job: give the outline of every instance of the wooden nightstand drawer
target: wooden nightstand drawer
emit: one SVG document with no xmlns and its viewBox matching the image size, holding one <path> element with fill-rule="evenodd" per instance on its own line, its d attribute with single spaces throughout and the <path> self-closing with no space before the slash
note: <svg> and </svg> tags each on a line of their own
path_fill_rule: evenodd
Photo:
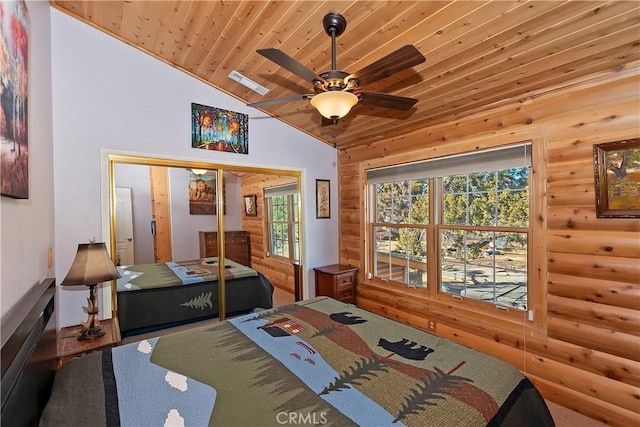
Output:
<svg viewBox="0 0 640 427">
<path fill-rule="evenodd" d="M 351 302 L 355 297 L 355 290 L 352 286 L 347 288 L 339 288 L 336 293 L 335 299 L 341 300 L 347 302 Z M 345 300 L 350 300 L 348 301 Z"/>
<path fill-rule="evenodd" d="M 335 280 L 338 287 L 353 287 L 353 286 L 355 279 L 355 272 L 348 272 L 350 273 L 346 273 L 340 274 L 335 276 Z"/>
</svg>

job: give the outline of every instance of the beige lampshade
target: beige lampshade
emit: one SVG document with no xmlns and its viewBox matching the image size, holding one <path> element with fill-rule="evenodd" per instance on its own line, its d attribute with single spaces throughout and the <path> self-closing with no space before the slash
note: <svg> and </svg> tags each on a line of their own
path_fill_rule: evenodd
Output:
<svg viewBox="0 0 640 427">
<path fill-rule="evenodd" d="M 106 281 L 116 279 L 121 277 L 114 265 L 108 253 L 104 243 L 90 243 L 86 244 L 79 244 L 75 258 L 67 275 L 61 284 L 63 286 L 90 285 L 94 285 Z"/>
<path fill-rule="evenodd" d="M 310 101 L 311 105 L 318 110 L 321 115 L 328 119 L 337 118 L 341 118 L 348 114 L 350 110 L 358 101 L 358 97 L 354 94 L 350 92 L 340 91 L 327 91 L 315 95 Z"/>
</svg>

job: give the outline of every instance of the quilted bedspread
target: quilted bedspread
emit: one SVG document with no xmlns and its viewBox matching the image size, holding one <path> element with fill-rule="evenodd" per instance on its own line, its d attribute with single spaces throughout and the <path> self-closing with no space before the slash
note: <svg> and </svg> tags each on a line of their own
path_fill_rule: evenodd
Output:
<svg viewBox="0 0 640 427">
<path fill-rule="evenodd" d="M 83 425 L 89 419 L 94 426 L 261 426 L 298 425 L 373 426 L 554 425 L 543 399 L 532 385 L 518 370 L 503 362 L 452 342 L 326 297 L 319 297 L 279 308 L 246 315 L 210 325 L 125 345 L 76 359 L 64 365 L 57 374 L 52 395 L 41 419 L 41 426 Z"/>
<path fill-rule="evenodd" d="M 133 265 L 131 266 L 117 267 L 121 276 L 117 281 L 118 292 L 124 292 L 136 290 L 167 287 L 193 284 L 218 280 L 218 257 L 213 257 L 184 261 Z M 258 271 L 225 258 L 225 280 L 231 280 L 235 278 L 252 277 L 258 276 Z"/>
</svg>

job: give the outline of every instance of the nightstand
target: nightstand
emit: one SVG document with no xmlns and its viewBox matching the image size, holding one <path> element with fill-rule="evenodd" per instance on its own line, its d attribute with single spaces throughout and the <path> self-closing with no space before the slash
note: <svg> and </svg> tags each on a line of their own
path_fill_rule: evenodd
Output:
<svg viewBox="0 0 640 427">
<path fill-rule="evenodd" d="M 116 318 L 102 320 L 100 323 L 105 332 L 103 336 L 90 340 L 78 340 L 77 338 L 81 329 L 81 325 L 70 326 L 61 329 L 58 335 L 57 344 L 58 367 L 62 366 L 63 364 L 72 359 L 91 352 L 110 348 L 118 344 L 121 339 L 119 326 Z"/>
<path fill-rule="evenodd" d="M 316 285 L 316 296 L 325 295 L 344 302 L 354 304 L 356 303 L 356 274 L 358 269 L 355 267 L 350 267 L 337 264 L 314 268 Z"/>
</svg>

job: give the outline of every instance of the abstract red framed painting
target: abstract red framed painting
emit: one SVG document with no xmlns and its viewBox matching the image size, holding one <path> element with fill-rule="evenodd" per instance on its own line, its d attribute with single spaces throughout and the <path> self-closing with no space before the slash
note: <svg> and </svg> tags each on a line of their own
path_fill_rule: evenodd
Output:
<svg viewBox="0 0 640 427">
<path fill-rule="evenodd" d="M 28 11 L 24 1 L 2 1 L 0 5 L 0 148 L 1 152 L 0 167 L 0 195 L 24 200 L 29 198 L 28 113 L 28 67 L 29 23 Z"/>
</svg>

